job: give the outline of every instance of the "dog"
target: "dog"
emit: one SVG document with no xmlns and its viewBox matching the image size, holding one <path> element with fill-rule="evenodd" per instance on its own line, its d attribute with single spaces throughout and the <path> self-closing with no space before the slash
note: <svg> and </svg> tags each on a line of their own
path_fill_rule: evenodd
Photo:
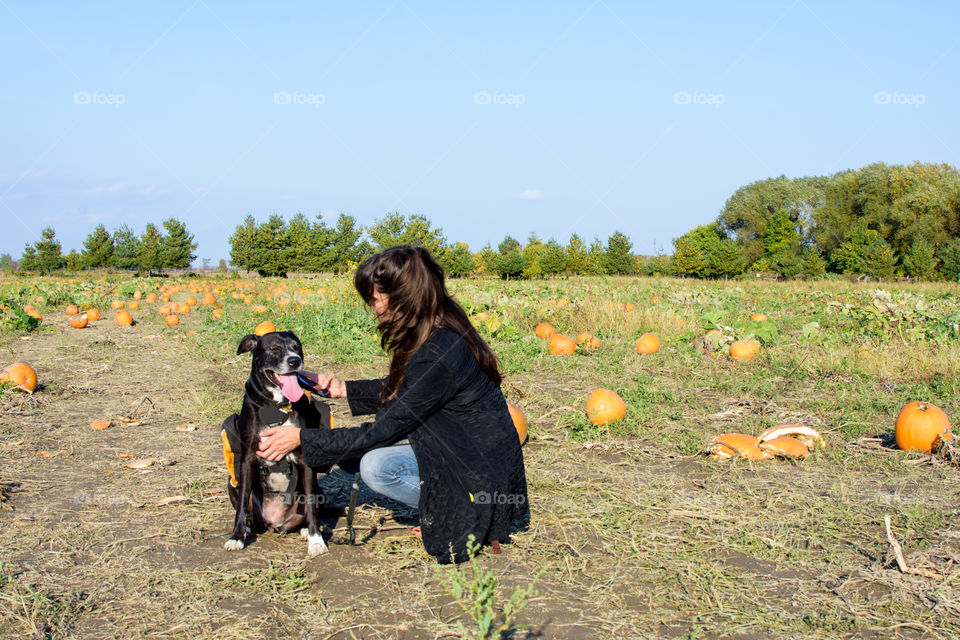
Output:
<svg viewBox="0 0 960 640">
<path fill-rule="evenodd" d="M 319 510 L 325 496 L 316 484 L 317 471 L 305 465 L 300 449 L 291 452 L 282 461 L 272 462 L 256 456 L 262 432 L 270 426 L 293 425 L 303 428 L 330 428 L 329 406 L 313 402 L 302 392 L 298 377 L 303 367 L 302 344 L 295 334 L 289 331 L 267 333 L 262 336 L 251 334 L 244 336 L 238 346 L 237 355 L 252 352 L 251 374 L 246 382 L 242 409 L 239 416 L 231 416 L 224 425 L 224 445 L 225 457 L 230 448 L 227 443 L 227 430 L 232 427 L 236 445 L 229 457 L 238 456 L 232 464 L 228 462 L 232 477 L 228 487 L 232 504 L 236 508 L 234 530 L 224 545 L 226 550 L 239 550 L 245 548 L 249 519 L 255 532 L 272 531 L 284 533 L 299 529 L 308 544 L 307 554 L 311 557 L 326 553 L 328 549 L 321 532 Z M 289 404 L 288 413 L 281 409 Z M 234 417 L 235 425 L 227 426 Z"/>
</svg>

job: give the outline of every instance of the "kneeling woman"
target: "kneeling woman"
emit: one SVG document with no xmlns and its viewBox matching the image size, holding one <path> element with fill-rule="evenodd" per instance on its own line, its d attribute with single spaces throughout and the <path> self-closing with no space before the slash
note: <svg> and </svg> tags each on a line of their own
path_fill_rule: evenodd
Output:
<svg viewBox="0 0 960 640">
<path fill-rule="evenodd" d="M 391 354 L 389 374 L 384 380 L 343 382 L 331 375 L 320 376 L 318 386 L 335 397 L 346 397 L 354 415 L 376 413 L 374 421 L 352 428 L 301 431 L 294 427 L 278 427 L 265 431 L 258 455 L 276 461 L 300 445 L 308 465 L 321 468 L 409 438 L 418 473 L 418 485 L 404 487 L 407 502 L 417 495 L 424 547 L 441 563 L 466 561 L 466 542 L 472 533 L 478 542 L 507 541 L 512 521 L 529 517 L 525 473 L 520 443 L 500 388 L 501 379 L 494 354 L 473 327 L 460 305 L 447 293 L 442 270 L 423 247 L 393 247 L 364 261 L 355 275 L 355 288 L 378 316 L 382 347 Z M 389 449 L 372 454 L 381 459 Z"/>
</svg>

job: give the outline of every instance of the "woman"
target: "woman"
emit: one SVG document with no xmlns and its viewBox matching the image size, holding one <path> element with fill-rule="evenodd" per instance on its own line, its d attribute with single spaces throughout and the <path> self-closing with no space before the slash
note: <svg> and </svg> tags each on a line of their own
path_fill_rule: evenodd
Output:
<svg viewBox="0 0 960 640">
<path fill-rule="evenodd" d="M 388 376 L 381 380 L 343 382 L 331 375 L 319 376 L 318 387 L 336 397 L 346 397 L 354 415 L 376 414 L 374 421 L 352 428 L 301 431 L 295 427 L 277 427 L 264 431 L 258 455 L 276 461 L 300 445 L 308 465 L 319 468 L 375 450 L 373 463 L 361 463 L 361 468 L 397 469 L 395 496 L 418 505 L 424 546 L 441 563 L 465 561 L 468 535 L 483 543 L 508 540 L 512 520 L 528 517 L 525 473 L 520 443 L 499 387 L 501 380 L 495 356 L 446 289 L 443 271 L 422 247 L 396 246 L 366 260 L 355 273 L 355 288 L 378 317 L 382 347 L 392 355 Z M 407 437 L 413 458 L 403 465 L 403 447 L 380 449 Z"/>
</svg>

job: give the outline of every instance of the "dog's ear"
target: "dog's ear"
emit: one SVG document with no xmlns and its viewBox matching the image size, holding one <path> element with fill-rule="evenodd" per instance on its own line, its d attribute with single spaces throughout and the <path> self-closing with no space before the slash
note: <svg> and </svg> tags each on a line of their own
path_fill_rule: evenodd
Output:
<svg viewBox="0 0 960 640">
<path fill-rule="evenodd" d="M 259 338 L 256 334 L 248 334 L 242 338 L 239 344 L 237 352 L 238 355 L 252 351 L 258 346 Z"/>
</svg>

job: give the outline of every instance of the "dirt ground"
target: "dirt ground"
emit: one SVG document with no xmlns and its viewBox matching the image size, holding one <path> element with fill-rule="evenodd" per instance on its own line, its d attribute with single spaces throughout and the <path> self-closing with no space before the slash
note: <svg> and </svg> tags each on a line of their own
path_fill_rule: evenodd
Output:
<svg viewBox="0 0 960 640">
<path fill-rule="evenodd" d="M 242 552 L 224 551 L 234 512 L 224 491 L 226 475 L 220 448 L 220 421 L 239 408 L 248 359 L 203 352 L 187 333 L 150 324 L 124 328 L 102 321 L 92 328 L 73 331 L 63 322 L 41 332 L 7 340 L 7 359 L 32 362 L 43 386 L 33 395 L 7 392 L 0 399 L 0 610 L 0 636 L 24 638 L 455 638 L 464 619 L 440 583 L 450 569 L 437 567 L 410 533 L 410 516 L 367 491 L 361 495 L 358 544 L 344 544 L 341 513 L 351 477 L 341 472 L 328 479 L 334 540 L 327 555 L 308 560 L 300 536 L 263 535 Z M 960 632 L 960 499 L 957 467 L 922 462 L 894 472 L 886 450 L 860 447 L 839 472 L 816 460 L 776 471 L 671 454 L 639 440 L 572 443 L 548 408 L 564 406 L 563 386 L 540 381 L 545 419 L 531 414 L 535 439 L 525 448 L 533 518 L 529 530 L 518 533 L 500 556 L 485 554 L 480 561 L 497 575 L 506 594 L 538 577 L 535 597 L 519 616 L 511 638 L 770 637 L 957 637 Z M 928 575 L 902 573 L 893 561 L 881 517 L 886 511 L 917 527 L 896 529 L 908 562 Z M 334 403 L 337 420 L 351 425 L 344 403 Z M 307 354 L 307 367 L 323 371 L 329 366 Z M 124 466 L 146 458 L 156 462 L 139 470 Z M 90 429 L 93 420 L 111 420 L 106 430 Z M 533 386 L 520 377 L 513 384 Z"/>
</svg>

